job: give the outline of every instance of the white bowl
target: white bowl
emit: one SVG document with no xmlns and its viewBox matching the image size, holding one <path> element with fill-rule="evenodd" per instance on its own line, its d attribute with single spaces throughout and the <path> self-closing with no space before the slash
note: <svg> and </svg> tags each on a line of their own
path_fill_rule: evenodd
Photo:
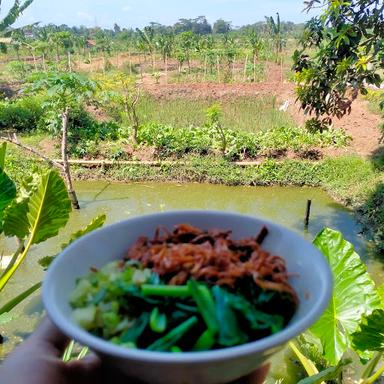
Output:
<svg viewBox="0 0 384 384">
<path fill-rule="evenodd" d="M 49 316 L 56 325 L 68 336 L 89 347 L 109 363 L 131 377 L 153 384 L 161 383 L 174 384 L 188 383 L 209 384 L 226 383 L 246 375 L 265 362 L 287 342 L 311 326 L 320 316 L 327 306 L 332 290 L 332 277 L 328 264 L 320 252 L 310 243 L 292 231 L 263 219 L 234 213 L 214 211 L 171 211 L 132 218 L 103 228 L 85 236 L 72 244 L 56 258 L 46 274 L 43 286 L 43 300 Z M 122 258 L 129 246 L 133 244 L 138 237 L 144 235 L 153 237 L 155 229 L 160 225 L 170 228 L 179 223 L 187 223 L 205 229 L 216 228 L 233 230 L 233 238 L 242 238 L 256 235 L 264 224 L 270 232 L 263 243 L 263 247 L 270 252 L 283 257 L 286 261 L 288 271 L 294 273 L 289 281 L 299 296 L 299 307 L 287 327 L 275 334 L 259 340 L 242 345 L 213 351 L 173 353 L 126 349 L 94 336 L 77 325 L 71 317 L 72 310 L 69 304 L 69 296 L 75 286 L 76 278 L 87 274 L 92 266 L 98 268 L 113 260 Z"/>
</svg>

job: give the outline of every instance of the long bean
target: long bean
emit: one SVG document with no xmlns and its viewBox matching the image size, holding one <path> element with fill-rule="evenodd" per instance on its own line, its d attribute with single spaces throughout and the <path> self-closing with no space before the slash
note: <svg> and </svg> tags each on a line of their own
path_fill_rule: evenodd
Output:
<svg viewBox="0 0 384 384">
<path fill-rule="evenodd" d="M 141 287 L 141 291 L 144 295 L 149 296 L 153 296 L 176 297 L 187 297 L 192 295 L 188 286 L 180 286 L 162 285 L 158 285 L 142 284 Z"/>
<path fill-rule="evenodd" d="M 175 328 L 162 337 L 157 340 L 147 347 L 147 350 L 166 351 L 168 350 L 180 340 L 192 327 L 198 323 L 198 320 L 196 316 L 193 316 L 179 325 Z"/>
<path fill-rule="evenodd" d="M 218 321 L 216 317 L 215 304 L 213 297 L 208 287 L 204 285 L 199 285 L 195 280 L 188 280 L 188 287 L 189 287 L 193 297 L 197 304 L 198 309 L 206 324 L 208 329 L 214 334 L 218 333 L 219 327 Z"/>
</svg>

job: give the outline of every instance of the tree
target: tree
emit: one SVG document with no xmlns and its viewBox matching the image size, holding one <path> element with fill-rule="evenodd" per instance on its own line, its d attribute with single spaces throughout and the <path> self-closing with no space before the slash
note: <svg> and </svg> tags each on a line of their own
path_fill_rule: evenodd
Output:
<svg viewBox="0 0 384 384">
<path fill-rule="evenodd" d="M 61 151 L 64 175 L 67 185 L 68 191 L 72 204 L 75 209 L 80 209 L 76 194 L 73 187 L 68 158 L 68 139 L 69 117 L 72 109 L 77 107 L 81 104 L 90 101 L 94 95 L 97 89 L 97 84 L 81 75 L 73 73 L 49 73 L 47 74 L 39 74 L 34 77 L 31 86 L 26 89 L 28 93 L 46 92 L 47 100 L 44 107 L 61 115 L 62 122 L 61 131 Z"/>
<path fill-rule="evenodd" d="M 139 39 L 139 44 L 149 52 L 151 56 L 152 62 L 152 68 L 154 71 L 155 64 L 155 60 L 154 56 L 155 50 L 155 32 L 153 28 L 148 26 L 141 30 L 137 27 L 136 32 L 138 33 Z"/>
<path fill-rule="evenodd" d="M 171 55 L 174 43 L 174 36 L 172 35 L 167 35 L 163 34 L 163 35 L 158 36 L 155 43 L 157 48 L 159 49 L 163 58 L 163 62 L 165 63 L 167 58 L 171 57 Z"/>
<path fill-rule="evenodd" d="M 195 48 L 196 44 L 196 37 L 194 33 L 190 31 L 188 32 L 184 32 L 179 35 L 179 44 L 182 51 L 188 64 L 189 72 L 191 68 L 190 63 L 190 59 L 191 51 Z"/>
<path fill-rule="evenodd" d="M 327 127 L 334 117 L 340 118 L 351 111 L 351 105 L 359 93 L 367 94 L 367 85 L 372 84 L 378 86 L 382 83 L 382 76 L 381 72 L 384 67 L 384 0 L 354 0 L 348 1 L 312 0 L 307 2 L 307 10 L 312 9 L 316 4 L 324 7 L 323 14 L 310 20 L 306 25 L 301 43 L 302 49 L 295 52 L 294 57 L 294 67 L 296 74 L 298 99 L 304 112 L 316 116 L 308 121 L 307 126 L 313 129 L 321 130 Z M 315 50 L 314 54 L 309 55 L 309 50 Z"/>
<path fill-rule="evenodd" d="M 8 14 L 1 20 L 0 21 L 0 33 L 3 33 L 7 31 L 7 29 L 13 25 L 17 19 L 22 13 L 22 12 L 32 4 L 33 0 L 14 0 L 14 4 L 13 5 L 8 12 Z M 1 2 L 0 0 L 0 4 L 1 6 Z"/>
<path fill-rule="evenodd" d="M 69 32 L 63 31 L 59 31 L 61 32 L 54 32 L 49 35 L 49 39 L 52 44 L 54 45 L 56 52 L 56 59 L 57 63 L 61 61 L 60 54 L 60 49 L 65 47 L 66 51 L 72 47 L 72 34 Z"/>
<path fill-rule="evenodd" d="M 271 35 L 275 52 L 276 56 L 277 59 L 282 52 L 284 43 L 284 41 L 282 31 L 280 18 L 279 13 L 276 13 L 276 22 L 272 16 L 268 17 L 266 17 L 267 25 L 269 30 L 269 34 Z"/>
<path fill-rule="evenodd" d="M 115 34 L 117 34 L 121 32 L 121 27 L 116 23 L 114 23 L 114 25 L 113 29 Z"/>
<path fill-rule="evenodd" d="M 260 52 L 263 47 L 263 41 L 262 41 L 254 28 L 250 28 L 246 36 L 247 42 L 250 47 L 252 51 L 253 59 L 253 81 L 256 82 L 256 65 Z"/>
<path fill-rule="evenodd" d="M 224 34 L 228 33 L 231 29 L 231 22 L 223 20 L 224 19 L 219 19 L 214 23 L 213 28 L 213 33 L 218 34 Z"/>
<path fill-rule="evenodd" d="M 122 118 L 122 122 L 127 122 L 131 125 L 133 134 L 131 138 L 134 144 L 137 144 L 138 132 L 140 125 L 137 109 L 137 105 L 141 95 L 140 90 L 136 83 L 135 78 L 127 76 L 125 73 L 114 73 L 104 77 L 101 85 L 102 87 L 102 91 L 99 98 L 101 102 L 105 107 L 110 109 L 112 107 L 116 108 Z"/>
</svg>

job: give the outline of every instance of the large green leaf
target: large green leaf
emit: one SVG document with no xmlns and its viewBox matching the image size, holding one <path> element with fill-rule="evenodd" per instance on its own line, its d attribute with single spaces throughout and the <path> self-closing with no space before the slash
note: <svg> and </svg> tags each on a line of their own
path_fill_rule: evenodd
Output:
<svg viewBox="0 0 384 384">
<path fill-rule="evenodd" d="M 24 239 L 30 234 L 30 224 L 28 220 L 28 203 L 31 195 L 37 191 L 41 182 L 41 176 L 38 172 L 34 172 L 29 176 L 24 178 L 20 183 L 17 197 L 7 208 L 4 214 L 4 219 L 3 228 L 5 236 L 15 236 L 20 239 Z"/>
<path fill-rule="evenodd" d="M 106 219 L 106 215 L 102 214 L 93 219 L 86 227 L 72 234 L 68 242 L 61 245 L 61 249 L 63 250 L 74 241 L 88 233 L 92 232 L 92 231 L 102 227 Z M 45 269 L 47 269 L 56 257 L 58 255 L 53 255 L 55 256 L 47 256 L 42 258 L 38 261 L 41 266 Z"/>
<path fill-rule="evenodd" d="M 32 244 L 36 244 L 44 241 L 51 237 L 57 235 L 58 231 L 67 223 L 71 209 L 71 205 L 64 182 L 60 176 L 56 171 L 50 170 L 41 176 L 40 182 L 37 188 L 30 195 L 27 206 L 27 219 L 29 227 L 29 237 L 25 248 L 20 255 L 17 256 L 2 274 L 0 277 L 0 291 L 1 291 L 25 258 Z"/>
<path fill-rule="evenodd" d="M 384 352 L 384 309 L 377 309 L 368 316 L 364 316 L 361 322 L 359 330 L 352 335 L 353 349 L 359 351 L 363 352 L 368 351 L 375 351 Z"/>
<path fill-rule="evenodd" d="M 10 237 L 15 236 L 20 239 L 24 239 L 28 236 L 29 232 L 29 223 L 27 218 L 28 204 L 28 200 L 26 199 L 19 202 L 15 200 L 9 205 L 4 214 L 3 230 L 5 235 Z"/>
<path fill-rule="evenodd" d="M 7 175 L 7 174 L 0 169 L 0 233 L 2 232 L 3 222 L 2 224 L 4 212 L 6 208 L 12 201 L 16 196 L 16 187 L 14 183 Z"/>
<path fill-rule="evenodd" d="M 380 300 L 374 284 L 367 272 L 366 268 L 355 251 L 353 245 L 346 241 L 340 232 L 326 228 L 317 235 L 314 241 L 314 245 L 322 252 L 327 259 L 332 269 L 334 281 L 334 287 L 332 296 L 328 307 L 322 316 L 311 328 L 312 333 L 319 338 L 322 344 L 325 358 L 331 365 L 335 365 L 339 362 L 347 348 L 351 345 L 351 336 L 357 329 L 362 315 L 371 313 L 372 311 L 380 306 Z"/>
<path fill-rule="evenodd" d="M 3 142 L 0 146 L 0 167 L 3 171 L 4 170 L 5 164 L 5 159 L 7 143 L 5 142 Z"/>
<path fill-rule="evenodd" d="M 30 197 L 28 204 L 28 214 L 27 214 L 31 235 L 31 244 L 36 244 L 44 241 L 51 237 L 56 236 L 61 228 L 65 226 L 69 218 L 69 214 L 71 210 L 71 204 L 68 196 L 66 187 L 63 180 L 56 171 L 52 170 L 41 176 L 41 182 L 38 188 Z"/>
</svg>

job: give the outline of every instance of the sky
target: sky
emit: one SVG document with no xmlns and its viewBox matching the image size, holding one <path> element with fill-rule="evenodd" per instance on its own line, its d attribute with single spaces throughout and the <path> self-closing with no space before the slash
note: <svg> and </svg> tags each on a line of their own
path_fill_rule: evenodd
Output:
<svg viewBox="0 0 384 384">
<path fill-rule="evenodd" d="M 115 22 L 122 27 L 130 28 L 143 27 L 152 21 L 167 25 L 172 25 L 180 18 L 192 18 L 203 15 L 212 23 L 219 18 L 232 22 L 232 26 L 239 26 L 264 20 L 264 16 L 274 15 L 279 12 L 282 20 L 286 21 L 301 22 L 308 20 L 314 13 L 307 14 L 302 12 L 303 6 L 303 0 L 156 0 L 48 0 L 35 0 L 32 4 L 17 21 L 16 26 L 26 25 L 34 22 L 61 24 L 73 25 L 98 26 L 104 28 L 112 28 Z M 14 0 L 3 0 L 2 16 Z"/>
</svg>

